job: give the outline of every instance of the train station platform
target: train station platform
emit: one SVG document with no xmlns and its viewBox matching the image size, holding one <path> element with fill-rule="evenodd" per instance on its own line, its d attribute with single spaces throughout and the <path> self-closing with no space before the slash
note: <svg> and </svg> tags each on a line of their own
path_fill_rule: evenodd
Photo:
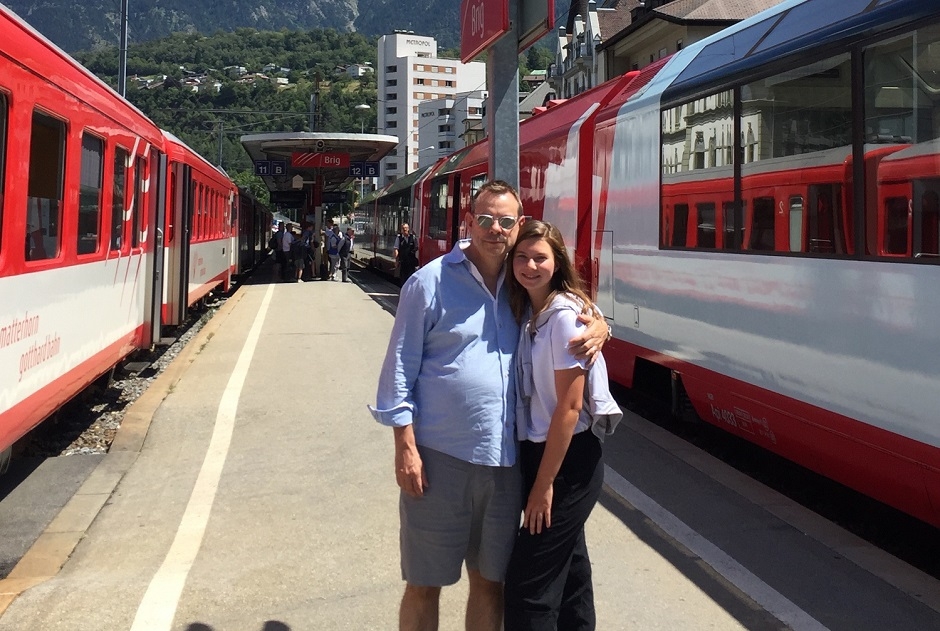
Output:
<svg viewBox="0 0 940 631">
<path fill-rule="evenodd" d="M 67 504 L 0 586 L 0 631 L 109 630 L 270 631 L 395 629 L 402 588 L 398 555 L 398 490 L 394 479 L 392 431 L 374 422 L 365 405 L 372 403 L 397 299 L 397 287 L 362 270 L 352 271 L 352 282 L 276 283 L 269 263 L 241 286 L 127 414 L 110 453 L 101 458 Z M 605 447 L 607 487 L 588 524 L 588 545 L 594 562 L 598 630 L 757 629 L 940 629 L 940 592 L 937 581 L 876 550 L 630 413 Z M 441 630 L 462 629 L 467 580 L 442 592 Z"/>
</svg>

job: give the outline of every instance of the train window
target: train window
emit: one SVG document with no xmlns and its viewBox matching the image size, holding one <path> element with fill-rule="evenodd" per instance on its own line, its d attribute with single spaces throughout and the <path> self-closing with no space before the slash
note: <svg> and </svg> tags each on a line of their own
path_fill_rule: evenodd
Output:
<svg viewBox="0 0 940 631">
<path fill-rule="evenodd" d="M 774 198 L 760 197 L 754 200 L 754 205 L 749 244 L 749 250 L 768 251 L 773 251 L 775 247 L 775 207 Z"/>
<path fill-rule="evenodd" d="M 132 213 L 131 220 L 132 231 L 131 236 L 131 247 L 135 248 L 139 247 L 140 239 L 142 238 L 143 226 L 143 215 L 144 203 L 143 199 L 144 187 L 144 181 L 146 176 L 145 169 L 147 168 L 146 161 L 141 156 L 136 159 L 134 197 L 131 212 Z"/>
<path fill-rule="evenodd" d="M 926 257 L 935 261 L 940 260 L 940 222 L 940 197 L 935 190 L 928 190 L 922 196 L 920 205 L 914 208 L 914 225 L 915 229 L 914 236 L 914 258 L 920 258 Z"/>
<path fill-rule="evenodd" d="M 447 224 L 447 218 L 449 191 L 448 182 L 446 178 L 442 178 L 432 183 L 430 205 L 428 216 L 428 236 L 432 239 L 446 239 L 448 235 Z"/>
<path fill-rule="evenodd" d="M 472 178 L 470 184 L 470 195 L 471 199 L 475 197 L 476 193 L 480 190 L 487 180 L 487 175 L 480 175 Z"/>
<path fill-rule="evenodd" d="M 803 210 L 804 202 L 802 196 L 791 196 L 789 200 L 789 252 L 799 252 L 803 251 Z"/>
<path fill-rule="evenodd" d="M 723 227 L 723 238 L 722 249 L 735 250 L 740 249 L 743 242 L 743 233 L 744 229 L 743 214 L 743 209 L 732 202 L 725 201 L 722 205 Z"/>
<path fill-rule="evenodd" d="M 742 109 L 741 128 L 745 143 L 751 143 L 747 148 L 748 163 L 783 157 L 810 154 L 841 147 L 850 148 L 852 143 L 851 128 L 852 118 L 851 67 L 849 54 L 833 57 L 744 85 L 741 89 Z"/>
<path fill-rule="evenodd" d="M 908 253 L 909 218 L 909 200 L 905 197 L 891 197 L 886 200 L 883 252 L 887 255 L 904 255 Z"/>
<path fill-rule="evenodd" d="M 99 246 L 101 225 L 104 157 L 104 140 L 83 132 L 82 142 L 79 195 L 77 242 L 77 254 L 88 254 L 98 252 Z"/>
<path fill-rule="evenodd" d="M 866 141 L 876 143 L 920 143 L 940 137 L 940 102 L 935 98 L 940 90 L 940 25 L 931 25 L 871 47 L 865 51 L 865 111 Z"/>
<path fill-rule="evenodd" d="M 821 184 L 809 186 L 808 233 L 808 250 L 812 253 L 846 253 L 842 217 L 840 211 L 841 203 L 840 186 L 830 184 Z"/>
<path fill-rule="evenodd" d="M 65 138 L 65 124 L 61 121 L 34 110 L 31 127 L 27 207 L 26 260 L 50 259 L 57 257 L 60 249 L 61 237 L 60 233 L 64 172 Z"/>
<path fill-rule="evenodd" d="M 2 227 L 4 192 L 6 147 L 7 121 L 8 116 L 7 107 L 8 105 L 6 96 L 0 92 L 0 245 L 2 245 Z"/>
<path fill-rule="evenodd" d="M 125 240 L 124 227 L 125 196 L 127 183 L 128 151 L 118 146 L 115 151 L 112 190 L 111 219 L 111 237 L 110 246 L 111 250 L 119 250 L 123 247 Z"/>
<path fill-rule="evenodd" d="M 700 248 L 716 248 L 716 228 L 715 219 L 716 208 L 714 203 L 701 203 L 696 205 L 698 217 L 696 246 Z"/>
<path fill-rule="evenodd" d="M 675 247 L 686 247 L 687 243 L 687 236 L 689 208 L 687 204 L 676 204 L 674 208 L 674 218 L 671 245 Z"/>
</svg>

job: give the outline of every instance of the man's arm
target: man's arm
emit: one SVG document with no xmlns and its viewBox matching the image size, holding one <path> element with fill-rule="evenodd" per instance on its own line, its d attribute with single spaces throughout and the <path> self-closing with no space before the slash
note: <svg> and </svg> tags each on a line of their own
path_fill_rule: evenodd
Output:
<svg viewBox="0 0 940 631">
<path fill-rule="evenodd" d="M 416 282 L 401 292 L 396 316 L 379 379 L 375 407 L 370 407 L 373 417 L 381 424 L 393 427 L 395 435 L 395 464 L 396 480 L 403 491 L 416 497 L 420 497 L 428 483 L 421 459 L 417 451 L 413 426 L 415 407 L 413 396 L 413 388 L 420 370 L 424 348 L 425 318 L 431 309 L 423 287 Z"/>
</svg>

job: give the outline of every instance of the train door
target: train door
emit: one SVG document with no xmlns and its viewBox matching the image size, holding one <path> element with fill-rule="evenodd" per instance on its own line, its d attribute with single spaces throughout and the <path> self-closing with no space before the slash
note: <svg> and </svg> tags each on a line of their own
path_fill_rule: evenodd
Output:
<svg viewBox="0 0 940 631">
<path fill-rule="evenodd" d="M 176 325 L 182 323 L 186 315 L 188 300 L 190 237 L 192 222 L 193 196 L 193 187 L 191 167 L 174 161 L 170 168 L 170 182 L 169 207 L 167 211 L 167 230 L 165 255 L 165 298 L 166 308 L 164 325 Z"/>
<path fill-rule="evenodd" d="M 145 307 L 148 331 L 144 334 L 150 337 L 145 340 L 145 346 L 154 344 L 161 339 L 162 312 L 164 284 L 164 260 L 166 209 L 167 156 L 152 149 L 151 156 L 151 179 L 148 189 L 154 193 L 149 196 L 150 213 L 149 211 L 148 235 L 152 235 L 153 248 L 151 257 L 149 257 L 151 269 L 146 273 L 150 281 L 150 290 Z"/>
<path fill-rule="evenodd" d="M 468 237 L 469 233 L 465 226 L 461 231 L 461 224 L 465 213 L 461 206 L 461 179 L 459 173 L 455 173 L 453 179 L 451 190 L 451 200 L 448 202 L 451 207 L 449 233 L 447 236 L 447 244 L 444 250 L 446 252 L 453 248 L 454 244 L 460 239 Z"/>
</svg>

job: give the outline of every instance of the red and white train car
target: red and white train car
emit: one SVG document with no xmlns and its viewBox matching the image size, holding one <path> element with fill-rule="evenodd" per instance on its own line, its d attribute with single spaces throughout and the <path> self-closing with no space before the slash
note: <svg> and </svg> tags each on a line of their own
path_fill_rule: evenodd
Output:
<svg viewBox="0 0 940 631">
<path fill-rule="evenodd" d="M 228 177 L 159 127 L 5 7 L 0 6 L 0 137 L 0 470 L 8 459 L 12 444 L 87 386 L 137 349 L 148 348 L 161 337 L 161 326 L 181 323 L 187 308 L 216 288 L 228 289 L 240 265 L 236 254 L 244 247 L 256 261 L 262 247 L 259 234 L 243 235 L 238 226 L 270 225 L 270 213 L 253 205 L 254 220 L 238 223 L 238 191 Z"/>
<path fill-rule="evenodd" d="M 598 214 L 605 228 L 601 246 L 612 254 L 601 262 L 598 301 L 613 320 L 615 338 L 605 350 L 612 378 L 629 386 L 650 386 L 673 394 L 677 408 L 689 401 L 700 418 L 935 525 L 940 525 L 940 362 L 940 331 L 933 320 L 940 307 L 936 206 L 940 169 L 937 141 L 940 136 L 940 60 L 933 52 L 940 44 L 940 7 L 921 0 L 832 4 L 818 0 L 788 0 L 770 10 L 675 54 L 642 93 L 599 115 L 606 155 L 597 157 Z"/>
</svg>

